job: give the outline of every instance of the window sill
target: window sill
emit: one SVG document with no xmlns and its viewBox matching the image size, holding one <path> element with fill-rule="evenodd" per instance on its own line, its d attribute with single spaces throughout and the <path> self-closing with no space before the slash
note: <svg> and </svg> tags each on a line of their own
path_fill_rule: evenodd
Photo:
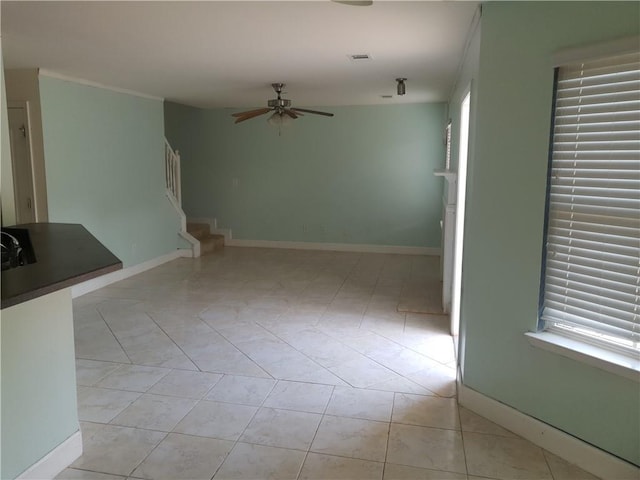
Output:
<svg viewBox="0 0 640 480">
<path fill-rule="evenodd" d="M 553 333 L 547 332 L 527 332 L 525 335 L 532 346 L 546 350 L 601 369 L 606 371 L 640 383 L 640 359 L 609 351 L 605 349 Z"/>
</svg>

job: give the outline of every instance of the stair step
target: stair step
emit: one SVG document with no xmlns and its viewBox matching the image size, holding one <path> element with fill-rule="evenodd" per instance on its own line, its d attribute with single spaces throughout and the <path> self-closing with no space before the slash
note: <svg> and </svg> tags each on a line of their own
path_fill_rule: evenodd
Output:
<svg viewBox="0 0 640 480">
<path fill-rule="evenodd" d="M 210 234 L 200 239 L 200 244 L 201 254 L 209 253 L 220 250 L 224 248 L 224 236 L 217 234 Z"/>
<path fill-rule="evenodd" d="M 187 232 L 200 241 L 200 249 L 201 255 L 219 250 L 221 250 L 224 246 L 224 235 L 210 233 L 210 226 L 206 223 L 197 223 L 187 223 Z"/>
<path fill-rule="evenodd" d="M 208 224 L 204 223 L 187 223 L 187 232 L 197 239 L 200 240 L 210 235 L 210 228 Z"/>
</svg>

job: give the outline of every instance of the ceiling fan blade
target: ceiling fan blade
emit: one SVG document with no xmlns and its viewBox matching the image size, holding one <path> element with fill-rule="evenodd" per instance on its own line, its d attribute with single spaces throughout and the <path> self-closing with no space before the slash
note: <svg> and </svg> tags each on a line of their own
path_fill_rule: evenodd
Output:
<svg viewBox="0 0 640 480">
<path fill-rule="evenodd" d="M 267 108 L 263 108 L 265 109 L 250 111 L 252 112 L 246 112 L 244 116 L 237 117 L 234 123 L 236 124 L 255 117 L 262 115 L 271 111 L 273 109 Z"/>
<path fill-rule="evenodd" d="M 295 111 L 296 112 L 302 112 L 332 117 L 335 115 L 332 113 L 324 112 L 312 110 L 301 108 L 292 108 L 291 110 Z"/>
<path fill-rule="evenodd" d="M 303 115 L 301 114 L 297 114 L 290 109 L 284 109 L 284 113 L 285 113 L 290 117 L 293 119 L 297 119 L 299 115 Z"/>
<path fill-rule="evenodd" d="M 271 110 L 271 108 L 266 108 L 266 107 L 258 109 L 242 112 L 233 113 L 232 116 L 235 117 L 240 117 L 258 112 L 261 112 L 257 114 L 260 114 L 265 113 L 270 110 Z"/>
</svg>

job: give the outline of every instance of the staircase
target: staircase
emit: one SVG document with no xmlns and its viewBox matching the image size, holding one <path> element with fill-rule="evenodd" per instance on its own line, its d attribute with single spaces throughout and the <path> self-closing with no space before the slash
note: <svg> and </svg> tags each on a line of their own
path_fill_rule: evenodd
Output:
<svg viewBox="0 0 640 480">
<path fill-rule="evenodd" d="M 187 225 L 187 232 L 200 242 L 200 254 L 202 255 L 223 249 L 224 245 L 224 235 L 210 233 L 210 225 L 206 223 L 193 223 L 189 222 Z"/>
<path fill-rule="evenodd" d="M 195 258 L 207 253 L 211 253 L 220 250 L 224 247 L 224 235 L 218 234 L 212 234 L 209 223 L 187 222 L 186 215 L 181 206 L 181 174 L 180 167 L 181 159 L 178 150 L 174 151 L 165 138 L 165 165 L 166 191 L 167 197 L 173 206 L 180 219 L 181 228 L 178 234 L 191 244 L 191 256 Z"/>
</svg>

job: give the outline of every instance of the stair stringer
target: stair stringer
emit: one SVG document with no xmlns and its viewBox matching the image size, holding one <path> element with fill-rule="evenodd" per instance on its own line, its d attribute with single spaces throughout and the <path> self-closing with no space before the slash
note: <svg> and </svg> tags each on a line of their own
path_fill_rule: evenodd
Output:
<svg viewBox="0 0 640 480">
<path fill-rule="evenodd" d="M 191 245 L 191 257 L 196 258 L 201 257 L 201 250 L 200 241 L 187 232 L 187 222 L 186 215 L 171 191 L 167 188 L 166 193 L 168 199 L 178 214 L 180 221 L 180 230 L 177 235 L 184 239 Z"/>
</svg>

